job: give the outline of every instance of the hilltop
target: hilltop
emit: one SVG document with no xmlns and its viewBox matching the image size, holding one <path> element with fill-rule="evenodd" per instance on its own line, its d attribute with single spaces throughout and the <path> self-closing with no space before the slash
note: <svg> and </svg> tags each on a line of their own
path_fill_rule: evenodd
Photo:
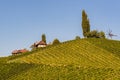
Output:
<svg viewBox="0 0 120 80">
<path fill-rule="evenodd" d="M 5 58 L 0 58 L 0 65 L 3 67 L 0 67 L 0 72 L 2 72 L 0 78 L 2 80 L 2 79 L 7 80 L 14 80 L 18 79 L 19 80 L 23 79 L 28 80 L 28 79 L 33 80 L 39 80 L 43 79 L 48 80 L 48 79 L 53 80 L 51 79 L 57 80 L 55 79 L 66 80 L 64 79 L 70 80 L 72 79 L 77 80 L 81 79 L 82 80 L 91 80 L 98 79 L 96 80 L 102 79 L 100 80 L 107 79 L 120 79 L 119 77 L 120 71 L 120 41 L 111 40 L 103 39 L 81 39 L 77 40 L 73 40 L 61 43 L 62 44 L 52 45 L 45 48 L 41 48 L 30 52 L 25 53 L 21 55 L 14 56 L 10 56 Z"/>
</svg>

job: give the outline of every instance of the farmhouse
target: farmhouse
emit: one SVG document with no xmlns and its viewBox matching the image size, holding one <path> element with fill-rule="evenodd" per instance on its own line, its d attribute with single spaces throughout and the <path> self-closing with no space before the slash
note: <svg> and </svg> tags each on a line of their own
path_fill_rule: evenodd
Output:
<svg viewBox="0 0 120 80">
<path fill-rule="evenodd" d="M 21 50 L 16 50 L 12 51 L 12 55 L 15 55 L 27 52 L 29 51 L 25 49 L 19 49 Z"/>
<path fill-rule="evenodd" d="M 38 48 L 41 47 L 46 47 L 47 45 L 44 41 L 41 41 L 34 43 L 34 47 Z"/>
</svg>

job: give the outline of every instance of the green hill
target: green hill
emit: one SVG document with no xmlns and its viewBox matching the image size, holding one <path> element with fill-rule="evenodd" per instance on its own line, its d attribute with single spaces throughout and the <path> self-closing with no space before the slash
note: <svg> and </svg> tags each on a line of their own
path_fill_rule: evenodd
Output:
<svg viewBox="0 0 120 80">
<path fill-rule="evenodd" d="M 43 49 L 38 49 L 34 51 L 20 55 L 15 56 L 11 56 L 4 58 L 0 58 L 0 73 L 0 80 L 119 80 L 120 78 L 120 55 L 120 41 L 109 40 L 105 39 L 81 39 L 79 40 L 74 40 L 61 43 L 61 44 L 49 46 Z"/>
<path fill-rule="evenodd" d="M 101 39 L 85 39 L 90 42 L 96 46 L 97 46 L 106 50 L 110 52 L 119 57 L 120 57 L 120 41 L 113 40 Z"/>
</svg>

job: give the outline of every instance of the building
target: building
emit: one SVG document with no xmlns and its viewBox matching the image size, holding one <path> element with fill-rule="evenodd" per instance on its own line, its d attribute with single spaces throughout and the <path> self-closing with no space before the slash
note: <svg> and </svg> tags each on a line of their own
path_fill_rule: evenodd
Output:
<svg viewBox="0 0 120 80">
<path fill-rule="evenodd" d="M 15 55 L 27 52 L 30 52 L 28 50 L 24 49 L 19 49 L 21 50 L 16 50 L 12 51 L 12 55 Z"/>
<path fill-rule="evenodd" d="M 46 47 L 48 45 L 43 41 L 38 42 L 34 43 L 34 47 L 38 48 L 42 47 Z"/>
</svg>

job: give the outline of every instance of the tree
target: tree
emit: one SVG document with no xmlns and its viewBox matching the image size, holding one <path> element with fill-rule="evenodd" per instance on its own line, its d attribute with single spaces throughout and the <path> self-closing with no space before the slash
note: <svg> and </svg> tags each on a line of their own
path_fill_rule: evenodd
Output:
<svg viewBox="0 0 120 80">
<path fill-rule="evenodd" d="M 87 38 L 99 38 L 99 32 L 97 30 L 93 30 L 93 31 L 87 33 Z"/>
<path fill-rule="evenodd" d="M 30 47 L 32 51 L 37 49 L 37 47 L 35 45 L 35 43 L 30 46 Z"/>
<path fill-rule="evenodd" d="M 105 33 L 103 31 L 99 32 L 97 30 L 93 30 L 93 31 L 87 33 L 87 38 L 105 38 Z"/>
<path fill-rule="evenodd" d="M 56 38 L 55 40 L 54 38 L 53 45 L 58 44 L 61 42 Z"/>
<path fill-rule="evenodd" d="M 45 34 L 42 34 L 42 42 L 43 40 L 46 44 L 46 38 Z"/>
<path fill-rule="evenodd" d="M 83 9 L 82 14 L 82 26 L 83 36 L 86 37 L 87 37 L 87 33 L 90 32 L 90 23 L 88 17 L 87 19 L 87 15 L 85 11 Z"/>
<path fill-rule="evenodd" d="M 106 37 L 104 32 L 102 31 L 100 32 L 99 33 L 99 37 L 101 38 L 105 38 Z"/>
<path fill-rule="evenodd" d="M 76 36 L 75 39 L 78 40 L 80 39 L 80 36 Z"/>
</svg>

